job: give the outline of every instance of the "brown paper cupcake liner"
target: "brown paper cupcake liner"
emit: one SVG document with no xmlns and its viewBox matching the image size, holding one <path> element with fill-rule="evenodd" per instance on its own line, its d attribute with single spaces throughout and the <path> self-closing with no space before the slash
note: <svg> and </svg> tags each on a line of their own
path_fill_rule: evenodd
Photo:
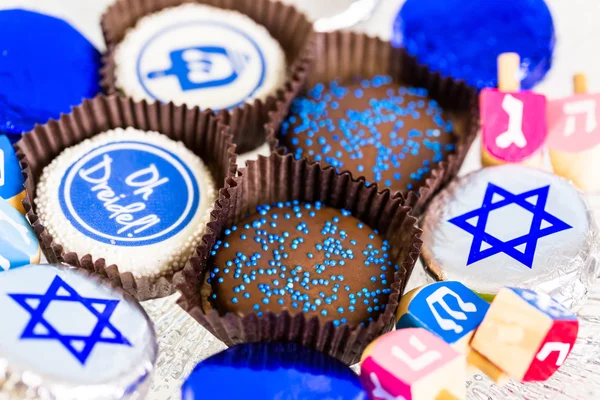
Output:
<svg viewBox="0 0 600 400">
<path fill-rule="evenodd" d="M 172 274 L 154 280 L 144 277 L 137 279 L 129 272 L 120 273 L 117 265 L 107 265 L 101 254 L 94 255 L 96 259 L 90 254 L 81 255 L 74 252 L 66 252 L 62 245 L 58 244 L 44 226 L 36 213 L 34 202 L 36 195 L 36 186 L 44 168 L 65 149 L 95 135 L 112 129 L 130 127 L 146 131 L 157 131 L 176 141 L 181 141 L 189 149 L 200 157 L 207 166 L 218 187 L 222 187 L 226 178 L 235 174 L 235 147 L 228 132 L 229 128 L 220 122 L 212 112 L 170 104 L 137 102 L 125 97 L 100 95 L 90 100 L 86 100 L 79 106 L 73 108 L 71 113 L 61 116 L 59 120 L 52 120 L 44 125 L 38 125 L 15 145 L 25 179 L 26 196 L 22 202 L 28 219 L 38 237 L 41 249 L 50 263 L 63 263 L 97 273 L 125 290 L 139 300 L 143 300 L 167 296 L 175 291 L 175 287 Z"/>
<path fill-rule="evenodd" d="M 267 121 L 269 111 L 273 111 L 277 100 L 283 100 L 288 92 L 303 84 L 312 61 L 314 52 L 314 33 L 311 23 L 304 14 L 298 11 L 295 7 L 271 0 L 119 0 L 110 6 L 102 17 L 101 24 L 108 52 L 104 55 L 104 64 L 101 70 L 102 79 L 101 84 L 107 93 L 111 94 L 120 91 L 116 86 L 114 49 L 124 37 L 128 29 L 133 28 L 140 18 L 169 7 L 173 7 L 186 3 L 195 3 L 204 4 L 220 8 L 234 10 L 246 15 L 267 29 L 273 38 L 279 42 L 285 52 L 288 69 L 285 84 L 264 100 L 255 100 L 231 110 L 221 110 L 218 116 L 226 123 L 231 125 L 231 133 L 240 153 L 254 149 L 264 143 L 265 139 L 263 126 Z"/>
<path fill-rule="evenodd" d="M 375 185 L 366 186 L 363 180 L 355 180 L 347 173 L 337 173 L 334 168 L 321 166 L 317 163 L 310 163 L 306 160 L 295 160 L 292 156 L 273 153 L 268 157 L 260 157 L 255 161 L 249 161 L 238 177 L 228 178 L 226 188 L 222 189 L 211 216 L 211 221 L 197 251 L 197 257 L 193 257 L 181 273 L 182 277 L 178 289 L 182 294 L 178 304 L 215 336 L 230 346 L 238 343 L 266 341 L 292 341 L 329 354 L 348 364 L 356 362 L 367 345 L 379 335 L 393 327 L 397 305 L 419 254 L 421 230 L 416 225 L 416 218 L 411 216 L 402 196 L 390 196 L 389 191 L 377 192 Z M 313 202 L 319 201 L 328 206 L 345 209 L 380 233 L 391 244 L 390 259 L 400 266 L 391 287 L 392 291 L 384 312 L 374 321 L 365 326 L 351 327 L 347 325 L 334 326 L 332 322 L 322 322 L 316 317 L 308 319 L 302 313 L 291 314 L 287 311 L 277 314 L 267 312 L 259 317 L 257 313 L 251 312 L 243 316 L 232 313 L 222 315 L 208 303 L 207 299 L 211 291 L 210 285 L 206 283 L 211 249 L 226 228 L 238 222 L 259 205 L 294 200 Z"/>
<path fill-rule="evenodd" d="M 373 77 L 377 75 L 390 75 L 398 82 L 407 85 L 427 88 L 430 97 L 434 98 L 444 109 L 462 116 L 465 122 L 456 144 L 456 150 L 434 168 L 422 185 L 406 194 L 407 204 L 413 208 L 413 215 L 419 216 L 424 210 L 429 200 L 456 176 L 479 129 L 479 116 L 477 92 L 463 81 L 458 81 L 430 71 L 425 66 L 419 65 L 416 59 L 408 54 L 405 49 L 392 47 L 390 43 L 377 38 L 350 32 L 332 32 L 316 34 L 316 52 L 314 62 L 306 81 L 306 87 L 310 87 L 320 82 L 328 82 L 336 79 L 345 80 L 357 77 Z M 297 86 L 276 103 L 276 110 L 270 113 L 269 120 L 265 127 L 267 140 L 272 149 L 284 154 L 288 151 L 278 140 L 279 130 L 290 109 L 292 101 L 298 96 L 304 94 L 306 88 L 301 86 Z"/>
</svg>

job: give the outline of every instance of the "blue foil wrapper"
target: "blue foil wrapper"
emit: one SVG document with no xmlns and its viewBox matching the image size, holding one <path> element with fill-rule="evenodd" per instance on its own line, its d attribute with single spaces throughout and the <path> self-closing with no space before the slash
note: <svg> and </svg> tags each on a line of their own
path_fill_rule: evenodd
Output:
<svg viewBox="0 0 600 400">
<path fill-rule="evenodd" d="M 351 400 L 366 399 L 367 395 L 361 387 L 358 376 L 346 365 L 327 355 L 304 347 L 294 343 L 251 343 L 234 346 L 199 363 L 181 388 L 183 400 L 202 399 L 242 399 L 246 398 L 265 399 L 323 399 Z"/>
<path fill-rule="evenodd" d="M 0 10 L 0 133 L 6 133 L 13 143 L 20 138 L 20 134 L 31 130 L 36 123 L 42 124 L 51 119 L 57 119 L 61 113 L 68 113 L 72 106 L 80 104 L 84 98 L 90 98 L 100 92 L 100 78 L 101 54 L 84 36 L 63 20 L 35 12 L 18 9 Z"/>
<path fill-rule="evenodd" d="M 485 0 L 481 1 L 469 0 L 407 0 L 396 18 L 392 42 L 396 46 L 405 46 L 410 54 L 415 55 L 421 63 L 425 64 L 442 75 L 464 80 L 469 84 L 478 88 L 497 87 L 497 55 L 506 52 L 517 52 L 521 58 L 521 85 L 523 89 L 530 89 L 542 80 L 551 67 L 555 38 L 554 28 L 551 14 L 544 0 L 519 0 L 503 1 Z"/>
</svg>

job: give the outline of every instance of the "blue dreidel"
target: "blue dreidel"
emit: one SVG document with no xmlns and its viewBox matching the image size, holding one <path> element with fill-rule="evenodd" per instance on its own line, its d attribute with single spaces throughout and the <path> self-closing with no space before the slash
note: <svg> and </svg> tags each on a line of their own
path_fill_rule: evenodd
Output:
<svg viewBox="0 0 600 400">
<path fill-rule="evenodd" d="M 489 304 L 471 290 L 461 283 L 456 281 L 443 281 L 434 283 L 414 289 L 402 297 L 397 314 L 397 329 L 416 327 L 423 328 L 437 335 L 456 350 L 466 355 L 470 365 L 481 370 L 497 382 L 503 381 L 506 377 L 501 371 L 470 348 L 469 343 L 476 329 L 482 322 L 489 308 Z"/>
</svg>

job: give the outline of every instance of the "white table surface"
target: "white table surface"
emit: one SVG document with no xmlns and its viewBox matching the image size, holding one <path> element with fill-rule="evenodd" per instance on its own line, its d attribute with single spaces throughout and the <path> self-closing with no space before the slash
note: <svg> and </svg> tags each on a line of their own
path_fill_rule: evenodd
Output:
<svg viewBox="0 0 600 400">
<path fill-rule="evenodd" d="M 600 284 L 596 284 L 587 303 L 579 312 L 581 326 L 579 338 L 571 356 L 556 375 L 547 384 L 523 385 L 511 383 L 506 388 L 498 388 L 483 376 L 476 376 L 468 381 L 469 399 L 499 399 L 512 398 L 593 400 L 600 398 Z M 551 98 L 564 96 L 571 93 L 571 75 L 580 71 L 587 74 L 590 91 L 600 91 L 600 26 L 597 22 L 600 16 L 600 0 L 547 0 L 553 15 L 557 37 L 557 45 L 552 69 L 545 79 L 535 89 Z M 178 399 L 181 383 L 198 361 L 224 348 L 224 345 L 173 304 L 177 295 L 168 298 L 145 302 L 144 306 L 154 321 L 160 342 L 160 352 L 149 399 Z M 0 8 L 21 7 L 40 11 L 66 19 L 77 28 L 100 49 L 104 49 L 99 23 L 100 16 L 111 0 L 0 0 Z M 389 39 L 394 18 L 404 0 L 381 0 L 381 4 L 371 19 L 358 25 L 353 29 Z M 344 8 L 348 0 L 284 0 L 296 4 L 314 18 L 330 15 Z M 465 173 L 480 168 L 478 143 L 474 143 L 461 172 Z M 423 282 L 422 266 L 419 262 L 409 284 L 411 288 Z M 600 197 L 589 197 L 593 209 L 600 211 Z M 263 147 L 241 159 L 243 160 L 257 153 L 265 153 L 267 148 Z M 464 0 L 469 1 L 508 1 L 504 0 Z"/>
</svg>

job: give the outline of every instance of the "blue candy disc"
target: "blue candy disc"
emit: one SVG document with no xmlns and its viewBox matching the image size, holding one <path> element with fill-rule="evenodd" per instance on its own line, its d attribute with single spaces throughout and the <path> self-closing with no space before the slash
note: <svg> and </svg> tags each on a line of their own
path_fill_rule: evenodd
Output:
<svg viewBox="0 0 600 400">
<path fill-rule="evenodd" d="M 361 387 L 358 376 L 348 367 L 339 361 L 327 355 L 301 346 L 294 343 L 252 343 L 234 346 L 199 363 L 184 384 L 182 388 L 182 398 L 187 400 L 198 399 L 251 399 L 320 399 L 355 400 L 368 398 Z"/>
<path fill-rule="evenodd" d="M 465 80 L 469 84 L 478 88 L 497 86 L 497 55 L 506 52 L 516 52 L 521 56 L 522 88 L 529 89 L 542 80 L 550 68 L 555 41 L 553 22 L 549 9 L 543 0 L 479 1 L 449 0 L 407 0 L 397 16 L 392 41 L 395 46 L 405 46 L 410 54 L 417 56 L 419 62 L 428 65 L 433 71 L 438 71 L 443 75 Z"/>
<path fill-rule="evenodd" d="M 56 119 L 63 113 L 69 113 L 71 106 L 80 104 L 84 98 L 94 97 L 99 91 L 101 54 L 84 36 L 63 20 L 34 12 L 18 9 L 0 10 L 0 132 L 15 135 L 31 130 L 36 123 L 45 123 L 52 118 Z"/>
</svg>

